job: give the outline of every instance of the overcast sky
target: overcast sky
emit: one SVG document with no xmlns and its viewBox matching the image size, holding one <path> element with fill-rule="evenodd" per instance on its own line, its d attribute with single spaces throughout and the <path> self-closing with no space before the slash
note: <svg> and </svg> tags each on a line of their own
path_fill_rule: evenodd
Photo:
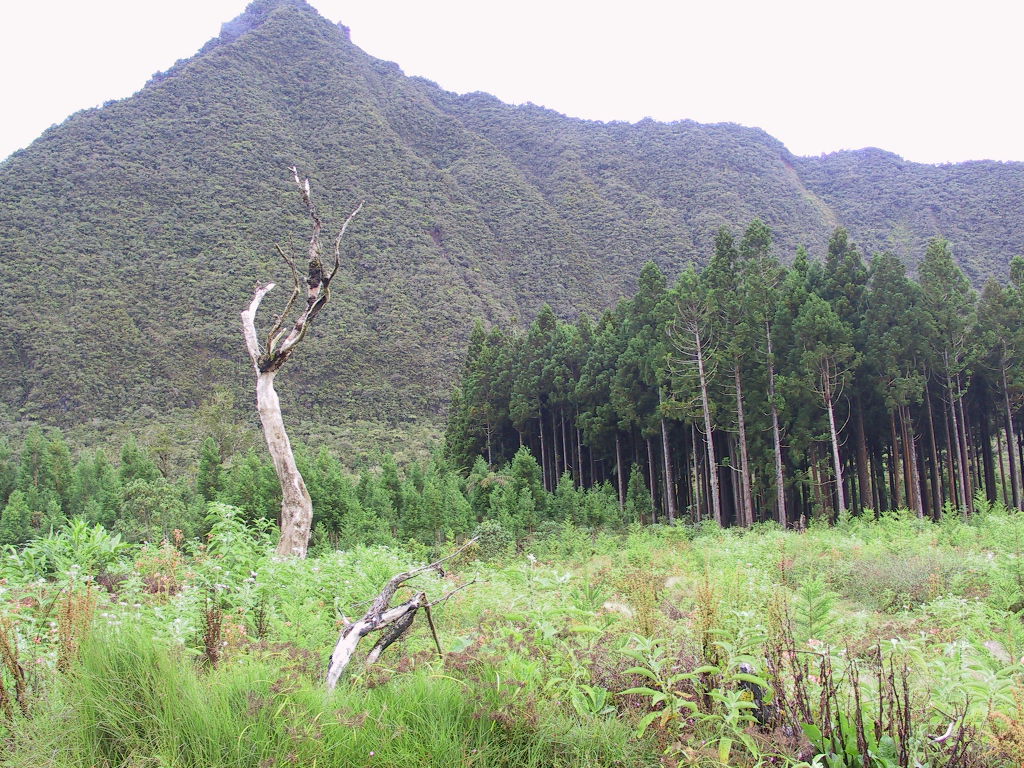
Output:
<svg viewBox="0 0 1024 768">
<path fill-rule="evenodd" d="M 533 102 L 579 118 L 635 121 L 648 116 L 658 120 L 728 121 L 764 128 L 797 154 L 814 155 L 846 148 L 878 146 L 919 162 L 953 162 L 973 159 L 1024 160 L 1024 43 L 1024 4 L 1016 0 L 841 2 L 837 0 L 678 0 L 617 2 L 562 0 L 499 2 L 492 0 L 310 0 L 326 18 L 349 25 L 355 43 L 374 56 L 397 62 L 407 74 L 424 76 L 455 92 L 487 91 L 510 103 Z M 243 0 L 36 0 L 5 3 L 0 15 L 0 158 L 29 143 L 45 129 L 77 110 L 131 95 L 153 74 L 192 54 L 247 5 Z"/>
</svg>

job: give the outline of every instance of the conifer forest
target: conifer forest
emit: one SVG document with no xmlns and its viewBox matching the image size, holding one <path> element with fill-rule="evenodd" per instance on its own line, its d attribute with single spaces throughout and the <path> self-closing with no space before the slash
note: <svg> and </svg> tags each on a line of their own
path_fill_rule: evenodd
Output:
<svg viewBox="0 0 1024 768">
<path fill-rule="evenodd" d="M 883 251 L 867 262 L 842 228 L 835 231 L 820 261 L 799 250 L 791 266 L 784 267 L 773 253 L 771 230 L 757 219 L 740 236 L 722 228 L 707 266 L 685 270 L 672 285 L 652 262 L 641 271 L 636 293 L 599 317 L 563 323 L 546 307 L 527 329 L 476 326 L 470 339 L 465 373 L 454 398 L 446 446 L 455 464 L 469 468 L 477 455 L 502 464 L 524 445 L 541 465 L 544 487 L 552 492 L 565 472 L 583 489 L 610 483 L 629 519 L 644 523 L 712 520 L 718 524 L 748 526 L 764 520 L 802 526 L 813 517 L 833 522 L 869 510 L 904 508 L 937 521 L 945 512 L 971 511 L 974 494 L 1019 507 L 1022 464 L 1019 417 L 1024 343 L 1020 280 L 1024 279 L 1024 256 L 1012 261 L 1010 282 L 988 281 L 979 296 L 953 260 L 948 241 L 931 240 L 914 280 L 893 253 Z"/>
</svg>

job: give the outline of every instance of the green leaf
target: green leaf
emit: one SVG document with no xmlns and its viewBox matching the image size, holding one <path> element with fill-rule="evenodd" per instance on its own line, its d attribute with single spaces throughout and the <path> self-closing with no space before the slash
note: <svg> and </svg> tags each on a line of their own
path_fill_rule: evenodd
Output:
<svg viewBox="0 0 1024 768">
<path fill-rule="evenodd" d="M 733 675 L 733 680 L 748 682 L 757 685 L 763 689 L 767 690 L 770 687 L 767 681 L 758 676 L 747 673 L 739 672 Z"/>
<path fill-rule="evenodd" d="M 710 674 L 719 675 L 723 673 L 718 666 L 712 665 L 703 665 L 693 670 L 691 674 L 693 675 Z"/>
<path fill-rule="evenodd" d="M 662 712 L 656 711 L 654 712 L 650 712 L 644 715 L 639 722 L 636 732 L 636 738 L 642 737 L 648 727 Z"/>
<path fill-rule="evenodd" d="M 654 696 L 663 695 L 662 692 L 656 690 L 649 687 L 635 687 L 621 691 L 619 695 L 634 694 L 639 694 L 653 697 Z"/>
<path fill-rule="evenodd" d="M 718 750 L 719 760 L 724 764 L 728 765 L 733 741 L 733 739 L 728 737 L 722 737 L 719 742 Z"/>
<path fill-rule="evenodd" d="M 810 742 L 819 750 L 824 750 L 824 741 L 822 732 L 816 725 L 805 723 L 800 725 L 801 727 Z"/>
</svg>

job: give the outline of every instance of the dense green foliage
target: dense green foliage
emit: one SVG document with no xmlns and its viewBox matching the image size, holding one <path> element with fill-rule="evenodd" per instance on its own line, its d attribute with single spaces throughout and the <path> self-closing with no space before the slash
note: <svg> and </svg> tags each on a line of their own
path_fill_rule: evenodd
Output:
<svg viewBox="0 0 1024 768">
<path fill-rule="evenodd" d="M 936 524 L 903 512 L 795 533 L 770 525 L 751 530 L 710 526 L 632 527 L 627 532 L 593 531 L 567 522 L 548 534 L 525 539 L 526 552 L 473 549 L 415 582 L 433 598 L 462 586 L 433 616 L 444 658 L 438 659 L 430 629 L 421 620 L 371 668 L 357 661 L 334 694 L 323 690 L 324 669 L 344 616 L 358 616 L 386 580 L 418 559 L 405 549 L 359 545 L 298 561 L 273 558 L 269 531 L 244 523 L 241 510 L 212 502 L 203 544 L 185 540 L 125 547 L 99 528 L 85 534 L 71 525 L 0 562 L 0 766 L 163 766 L 167 768 L 264 768 L 293 765 L 566 767 L 681 765 L 742 768 L 830 766 L 1008 768 L 1024 760 L 1021 609 L 1024 593 L 1021 553 L 1024 519 L 999 505 L 985 505 L 969 522 L 951 517 Z M 535 470 L 526 469 L 520 490 L 530 495 Z M 39 560 L 41 550 L 61 552 L 57 560 Z"/>
<path fill-rule="evenodd" d="M 194 541 L 208 535 L 211 523 L 206 508 L 210 501 L 234 506 L 246 523 L 260 527 L 277 526 L 281 503 L 280 485 L 267 451 L 251 448 L 222 457 L 213 437 L 204 439 L 190 462 L 160 470 L 150 448 L 130 439 L 121 448 L 118 461 L 112 461 L 101 447 L 72 456 L 60 431 L 48 435 L 34 427 L 16 451 L 0 442 L 0 547 L 23 547 L 28 541 L 30 562 L 48 562 L 47 569 L 57 568 L 63 528 L 87 539 L 98 525 L 113 533 L 118 542 Z M 295 455 L 314 504 L 312 549 L 320 551 L 363 544 L 399 544 L 426 549 L 483 530 L 490 548 L 503 552 L 531 534 L 566 522 L 580 526 L 623 525 L 625 520 L 608 485 L 581 491 L 568 477 L 550 492 L 543 488 L 541 469 L 525 447 L 502 468 L 490 469 L 481 459 L 466 476 L 437 456 L 399 468 L 392 454 L 376 454 L 362 459 L 352 471 L 325 447 L 313 453 L 300 444 Z"/>
<path fill-rule="evenodd" d="M 472 317 L 503 325 L 532 319 L 546 301 L 562 319 L 609 306 L 633 288 L 639 265 L 651 258 L 670 276 L 710 254 L 717 230 L 763 216 L 787 254 L 800 243 L 819 249 L 839 222 L 871 251 L 894 242 L 899 256 L 912 260 L 932 234 L 946 235 L 975 284 L 988 275 L 1004 276 L 1010 255 L 1024 250 L 1019 214 L 1023 173 L 1019 164 L 925 167 L 868 152 L 819 159 L 797 159 L 764 132 L 733 125 L 587 123 L 532 106 L 511 107 L 483 94 L 455 96 L 365 54 L 301 0 L 259 0 L 195 56 L 158 75 L 136 96 L 73 116 L 0 164 L 0 418 L 6 423 L 35 420 L 92 433 L 158 421 L 183 424 L 216 382 L 231 389 L 240 408 L 251 399 L 237 317 L 255 282 L 288 276 L 273 245 L 301 254 L 307 227 L 285 170 L 294 164 L 310 175 L 327 222 L 337 225 L 360 198 L 367 203 L 348 234 L 345 267 L 328 310 L 286 374 L 285 416 L 297 433 L 346 449 L 358 435 L 362 447 L 413 433 L 420 444 L 439 425 Z M 269 296 L 266 316 L 281 306 L 284 296 Z"/>
<path fill-rule="evenodd" d="M 581 489 L 614 483 L 626 518 L 640 522 L 711 519 L 748 525 L 762 519 L 797 525 L 815 517 L 837 521 L 851 513 L 905 507 L 936 519 L 951 508 L 971 513 L 976 488 L 986 499 L 1020 507 L 1024 469 L 1024 292 L 1024 257 L 1015 258 L 1009 284 L 991 281 L 976 295 L 942 238 L 929 242 L 915 282 L 892 252 L 882 252 L 867 265 L 844 229 L 836 229 L 820 264 L 801 251 L 791 268 L 783 267 L 772 254 L 771 231 L 756 219 L 738 241 L 726 228 L 719 231 L 713 258 L 703 270 L 688 269 L 671 288 L 653 261 L 641 271 L 637 292 L 598 319 L 564 323 L 546 306 L 526 332 L 477 324 L 472 331 L 464 375 L 452 406 L 446 449 L 456 465 L 468 468 L 481 456 L 498 466 L 527 446 L 541 466 L 543 487 L 553 492 L 565 474 Z"/>
</svg>

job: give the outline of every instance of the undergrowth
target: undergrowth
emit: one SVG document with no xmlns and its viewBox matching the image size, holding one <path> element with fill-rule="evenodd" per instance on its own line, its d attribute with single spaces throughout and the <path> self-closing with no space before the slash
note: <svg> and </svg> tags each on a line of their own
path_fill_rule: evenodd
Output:
<svg viewBox="0 0 1024 768">
<path fill-rule="evenodd" d="M 1017 603 L 1024 518 L 995 505 L 969 519 L 932 524 L 899 512 L 796 533 L 765 524 L 751 531 L 635 525 L 624 535 L 586 529 L 569 521 L 534 539 L 492 542 L 448 564 L 447 573 L 418 576 L 413 586 L 435 596 L 469 585 L 433 612 L 444 659 L 439 659 L 430 630 L 418 622 L 370 668 L 356 661 L 335 694 L 325 692 L 322 678 L 344 617 L 360 616 L 388 577 L 437 554 L 434 550 L 358 546 L 295 562 L 274 559 L 270 530 L 250 527 L 231 507 L 211 505 L 208 540 L 200 547 L 182 540 L 127 548 L 101 531 L 69 528 L 7 556 L 0 582 L 0 736 L 7 746 L 2 766 L 250 767 L 331 765 L 434 766 L 769 766 L 991 768 L 1020 765 L 1024 746 L 1020 723 L 1024 707 L 1024 623 Z"/>
</svg>

